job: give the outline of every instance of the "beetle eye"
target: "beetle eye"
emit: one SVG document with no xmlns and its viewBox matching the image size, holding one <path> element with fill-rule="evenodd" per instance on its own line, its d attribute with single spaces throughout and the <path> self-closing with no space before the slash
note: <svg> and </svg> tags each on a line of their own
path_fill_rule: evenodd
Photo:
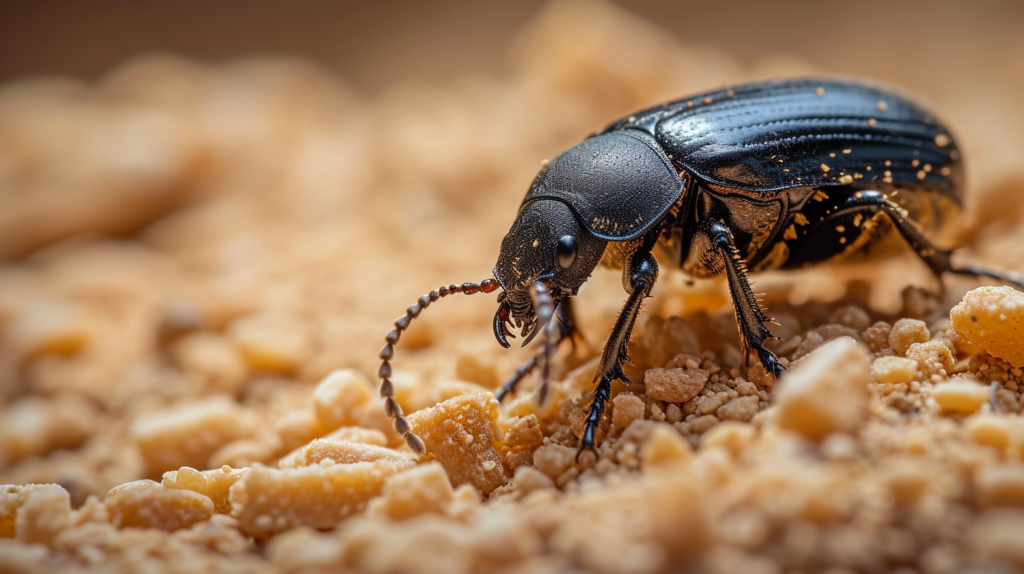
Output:
<svg viewBox="0 0 1024 574">
<path fill-rule="evenodd" d="M 574 263 L 577 253 L 577 244 L 575 238 L 570 235 L 565 235 L 560 238 L 558 243 L 557 250 L 559 265 L 563 268 L 568 268 Z"/>
</svg>

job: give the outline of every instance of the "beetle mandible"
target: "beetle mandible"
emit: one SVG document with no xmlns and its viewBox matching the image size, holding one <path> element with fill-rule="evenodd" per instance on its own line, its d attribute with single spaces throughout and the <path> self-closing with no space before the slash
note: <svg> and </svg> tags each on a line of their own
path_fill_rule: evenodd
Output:
<svg viewBox="0 0 1024 574">
<path fill-rule="evenodd" d="M 525 344 L 543 332 L 543 347 L 495 394 L 500 401 L 527 372 L 541 366 L 539 400 L 543 402 L 554 347 L 577 334 L 570 301 L 601 260 L 622 268 L 622 283 L 628 297 L 603 350 L 579 452 L 594 447 L 594 432 L 616 379 L 627 380 L 621 368 L 633 326 L 658 277 L 658 265 L 651 251 L 660 246 L 667 260 L 695 278 L 726 276 L 746 357 L 753 351 L 766 370 L 778 377 L 785 369 L 764 343 L 774 336 L 765 325 L 769 320 L 751 288 L 748 271 L 797 268 L 860 253 L 894 228 L 936 276 L 947 273 L 992 277 L 1024 289 L 1020 276 L 972 266 L 953 267 L 949 251 L 934 246 L 921 229 L 939 229 L 956 217 L 962 204 L 963 167 L 958 147 L 949 132 L 933 115 L 900 95 L 874 85 L 842 79 L 808 78 L 751 84 L 702 94 L 647 109 L 616 121 L 550 161 L 535 178 L 503 243 L 492 277 L 480 283 L 445 286 L 424 296 L 396 321 L 380 354 L 381 397 L 397 432 L 417 454 L 425 454 L 424 444 L 412 431 L 393 395 L 390 361 L 400 335 L 427 305 L 450 294 L 501 291 L 492 327 L 500 345 L 509 348 L 510 324 L 520 328 Z"/>
</svg>

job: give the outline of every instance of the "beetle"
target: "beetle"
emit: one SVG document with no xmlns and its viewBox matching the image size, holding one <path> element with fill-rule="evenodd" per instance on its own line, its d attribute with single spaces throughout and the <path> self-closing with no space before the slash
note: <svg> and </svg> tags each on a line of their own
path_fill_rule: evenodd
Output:
<svg viewBox="0 0 1024 574">
<path fill-rule="evenodd" d="M 412 320 L 433 301 L 453 293 L 500 292 L 492 329 L 498 342 L 507 349 L 514 325 L 527 344 L 540 332 L 545 340 L 537 356 L 518 370 L 496 395 L 500 401 L 531 370 L 542 367 L 539 399 L 543 402 L 554 347 L 577 334 L 570 302 L 600 262 L 620 268 L 627 299 L 605 345 L 595 377 L 596 386 L 580 443 L 580 451 L 594 447 L 594 433 L 616 378 L 628 381 L 622 370 L 627 344 L 643 302 L 656 284 L 659 268 L 652 251 L 659 246 L 666 260 L 697 279 L 726 275 L 746 358 L 753 352 L 766 371 L 780 377 L 785 368 L 764 343 L 774 336 L 765 325 L 770 321 L 751 288 L 747 273 L 773 269 L 793 269 L 860 254 L 894 229 L 936 276 L 949 273 L 991 277 L 1024 288 L 1020 276 L 974 266 L 953 267 L 950 251 L 934 246 L 923 231 L 941 229 L 956 217 L 963 203 L 963 168 L 960 152 L 948 129 L 927 111 L 899 94 L 865 82 L 828 78 L 803 78 L 756 83 L 701 94 L 645 109 L 614 122 L 547 163 L 533 181 L 503 242 L 492 277 L 482 282 L 443 287 L 424 296 L 395 322 L 380 353 L 381 397 L 398 434 L 420 455 L 426 452 L 394 400 L 390 363 L 396 342 Z"/>
</svg>

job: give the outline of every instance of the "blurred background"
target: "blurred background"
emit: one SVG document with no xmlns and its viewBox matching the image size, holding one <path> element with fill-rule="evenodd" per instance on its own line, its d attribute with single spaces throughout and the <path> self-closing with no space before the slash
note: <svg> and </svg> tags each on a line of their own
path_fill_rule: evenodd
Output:
<svg viewBox="0 0 1024 574">
<path fill-rule="evenodd" d="M 330 2 L 325 0 L 185 2 L 154 4 L 117 0 L 96 0 L 86 5 L 73 1 L 4 2 L 0 9 L 0 82 L 44 74 L 68 75 L 94 81 L 128 58 L 147 52 L 169 52 L 200 61 L 216 61 L 258 55 L 286 55 L 308 59 L 337 74 L 363 93 L 374 93 L 403 81 L 445 81 L 471 73 L 490 73 L 508 68 L 508 50 L 520 30 L 547 4 L 542 0 L 496 3 L 444 0 L 433 2 Z M 657 23 L 666 33 L 688 45 L 720 49 L 747 66 L 771 57 L 797 57 L 824 70 L 873 77 L 921 90 L 998 80 L 1011 71 L 1024 41 L 1020 33 L 1024 7 L 1011 0 L 981 0 L 976 2 L 864 0 L 856 3 L 783 0 L 772 2 L 669 2 L 662 0 L 621 1 L 614 3 L 635 16 Z"/>
<path fill-rule="evenodd" d="M 436 285 L 485 279 L 523 194 L 543 159 L 550 158 L 616 117 L 659 101 L 735 83 L 792 75 L 842 74 L 879 80 L 910 93 L 947 120 L 966 155 L 973 226 L 958 236 L 970 259 L 1020 270 L 1024 264 L 1019 228 L 1024 153 L 1024 4 L 1012 0 L 830 3 L 788 0 L 765 3 L 552 0 L 403 2 L 245 1 L 149 3 L 98 0 L 0 3 L 0 483 L 61 482 L 78 503 L 88 494 L 185 464 L 200 468 L 271 461 L 318 432 L 290 414 L 306 402 L 313 384 L 334 369 L 353 366 L 372 380 L 381 336 L 405 306 Z M 488 331 L 494 300 L 479 296 L 426 312 L 403 342 L 395 368 L 408 411 L 437 401 L 423 381 L 454 380 L 491 389 L 527 355 L 522 350 L 502 354 Z M 202 403 L 238 423 L 172 462 L 149 456 L 137 448 L 137 422 L 164 410 Z M 842 297 L 849 278 L 887 279 L 900 285 L 870 292 L 878 312 L 898 313 L 902 284 L 935 285 L 913 258 L 799 282 L 791 275 L 767 276 L 760 285 L 793 301 Z M 651 312 L 723 311 L 728 301 L 717 282 L 686 289 L 677 273 L 667 272 Z M 623 298 L 617 274 L 608 272 L 588 282 L 581 321 L 590 341 L 601 341 Z M 731 316 L 724 313 L 724 332 L 734 336 Z"/>
</svg>

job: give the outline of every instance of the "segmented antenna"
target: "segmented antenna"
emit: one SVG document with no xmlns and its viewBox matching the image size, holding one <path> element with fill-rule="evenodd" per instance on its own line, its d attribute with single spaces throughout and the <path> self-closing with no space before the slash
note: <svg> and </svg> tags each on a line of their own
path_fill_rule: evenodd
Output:
<svg viewBox="0 0 1024 574">
<path fill-rule="evenodd" d="M 384 402 L 384 410 L 393 425 L 395 432 L 404 439 L 412 450 L 419 456 L 426 454 L 425 444 L 412 430 L 400 406 L 394 398 L 394 387 L 391 380 L 392 372 L 390 362 L 394 354 L 394 347 L 398 342 L 401 334 L 419 314 L 431 304 L 439 299 L 455 293 L 470 295 L 478 293 L 491 293 L 500 287 L 495 279 L 489 278 L 478 284 L 469 282 L 458 285 L 443 286 L 419 298 L 417 302 L 407 308 L 406 313 L 394 321 L 395 327 L 385 335 L 385 344 L 378 355 L 382 362 L 377 374 L 381 380 L 380 395 Z"/>
</svg>

